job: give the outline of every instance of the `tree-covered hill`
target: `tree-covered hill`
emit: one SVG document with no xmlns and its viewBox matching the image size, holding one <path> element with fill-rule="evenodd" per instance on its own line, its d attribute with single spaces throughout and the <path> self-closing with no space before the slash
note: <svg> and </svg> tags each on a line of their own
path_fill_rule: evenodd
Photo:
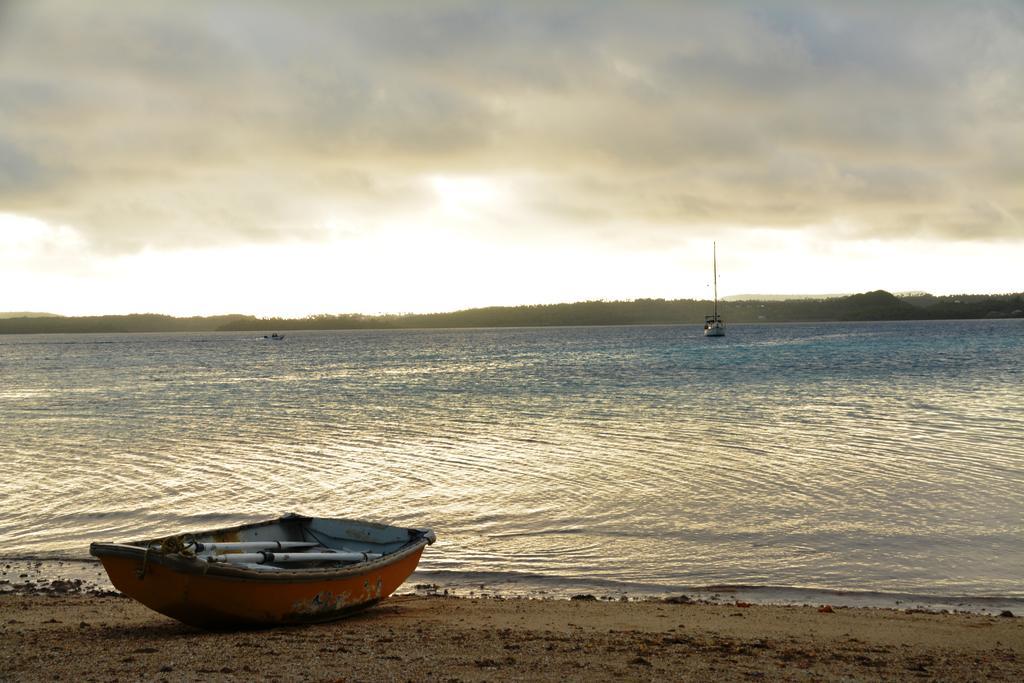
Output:
<svg viewBox="0 0 1024 683">
<path fill-rule="evenodd" d="M 116 315 L 73 317 L 56 316 L 38 317 L 13 317 L 0 320 L 0 334 L 5 333 L 125 333 L 214 331 L 240 319 L 252 319 L 239 315 L 232 315 L 205 317 L 176 317 L 158 314 L 131 314 L 127 315 Z"/>
<path fill-rule="evenodd" d="M 0 320 L 0 333 L 109 333 L 132 332 L 273 331 L 309 329 L 392 329 L 596 325 L 655 324 L 697 324 L 713 310 L 711 301 L 688 300 L 641 299 L 632 301 L 600 301 L 507 307 L 488 307 L 443 313 L 394 315 L 324 314 L 300 318 L 263 318 L 239 315 L 179 318 L 154 314 L 78 317 L 16 317 Z M 855 295 L 820 299 L 754 300 L 719 302 L 719 311 L 728 324 L 742 323 L 998 318 L 1024 318 L 1024 294 L 935 296 L 920 293 L 904 298 L 879 290 Z"/>
</svg>

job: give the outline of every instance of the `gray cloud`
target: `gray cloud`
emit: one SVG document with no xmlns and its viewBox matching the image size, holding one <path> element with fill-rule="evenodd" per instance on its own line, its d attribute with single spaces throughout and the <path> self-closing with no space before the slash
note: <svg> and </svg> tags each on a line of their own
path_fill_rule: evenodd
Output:
<svg viewBox="0 0 1024 683">
<path fill-rule="evenodd" d="M 803 3 L 240 3 L 235 4 L 42 2 L 6 4 L 0 25 L 0 209 L 76 225 L 94 246 L 108 251 L 288 239 L 318 239 L 324 214 L 338 208 L 380 218 L 416 211 L 429 203 L 417 179 L 426 174 L 529 175 L 539 180 L 519 185 L 523 224 L 500 216 L 491 229 L 511 234 L 563 225 L 568 234 L 614 240 L 613 224 L 649 224 L 650 235 L 629 235 L 630 241 L 659 240 L 718 223 L 791 227 L 846 219 L 872 237 L 933 236 L 954 239 L 1021 239 L 1024 178 L 1024 10 L 1015 2 Z"/>
</svg>

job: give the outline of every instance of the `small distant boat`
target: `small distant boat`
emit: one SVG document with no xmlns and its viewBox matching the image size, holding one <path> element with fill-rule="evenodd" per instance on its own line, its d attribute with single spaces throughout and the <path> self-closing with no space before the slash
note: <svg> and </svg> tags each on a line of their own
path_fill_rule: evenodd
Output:
<svg viewBox="0 0 1024 683">
<path fill-rule="evenodd" d="M 704 328 L 704 335 L 710 337 L 720 337 L 725 335 L 725 326 L 718 312 L 717 303 L 717 266 L 716 245 L 713 241 L 713 272 L 714 294 L 714 311 L 712 316 L 705 316 Z"/>
<path fill-rule="evenodd" d="M 286 336 L 281 334 L 275 333 L 272 334 L 263 336 L 263 339 L 272 340 L 283 340 Z"/>
<path fill-rule="evenodd" d="M 330 621 L 370 607 L 391 595 L 414 572 L 424 548 L 436 540 L 431 530 L 396 527 L 355 520 L 319 518 L 290 514 L 273 520 L 227 528 L 124 543 L 91 543 L 90 554 L 99 558 L 116 589 L 156 611 L 190 625 L 204 628 L 255 627 Z"/>
</svg>

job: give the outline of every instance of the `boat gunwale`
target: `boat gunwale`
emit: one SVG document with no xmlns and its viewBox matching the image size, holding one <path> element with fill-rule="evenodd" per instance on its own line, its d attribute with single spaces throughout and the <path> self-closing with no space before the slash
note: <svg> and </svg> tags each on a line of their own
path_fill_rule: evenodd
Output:
<svg viewBox="0 0 1024 683">
<path fill-rule="evenodd" d="M 173 571 L 195 575 L 204 575 L 271 583 L 288 583 L 321 581 L 360 575 L 391 564 L 419 551 L 434 540 L 432 530 L 400 527 L 358 520 L 332 518 L 332 521 L 346 522 L 386 529 L 404 530 L 410 533 L 410 540 L 392 552 L 383 555 L 379 558 L 360 562 L 341 567 L 318 567 L 269 571 L 237 566 L 227 563 L 212 563 L 202 559 L 178 553 L 165 554 L 153 546 L 159 544 L 161 540 L 181 534 L 175 534 L 151 540 L 126 542 L 94 542 L 90 544 L 90 554 L 101 559 L 105 556 L 130 558 L 154 565 L 162 565 Z M 281 522 L 292 522 L 319 519 L 303 515 L 289 515 L 280 518 L 220 529 L 201 531 L 191 535 L 201 536 L 269 526 Z"/>
</svg>

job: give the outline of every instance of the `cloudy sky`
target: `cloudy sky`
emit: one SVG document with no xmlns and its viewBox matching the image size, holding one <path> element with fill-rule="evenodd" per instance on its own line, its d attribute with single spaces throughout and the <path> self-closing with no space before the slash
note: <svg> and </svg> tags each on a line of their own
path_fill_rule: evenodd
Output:
<svg viewBox="0 0 1024 683">
<path fill-rule="evenodd" d="M 1024 291 L 1024 3 L 1013 0 L 870 2 L 182 2 L 0 1 L 0 310 L 37 310 L 68 314 L 125 313 L 301 315 L 322 312 L 438 311 L 485 305 L 606 299 L 710 297 L 712 241 L 718 244 L 720 295 L 924 290 L 939 293 Z"/>
</svg>

